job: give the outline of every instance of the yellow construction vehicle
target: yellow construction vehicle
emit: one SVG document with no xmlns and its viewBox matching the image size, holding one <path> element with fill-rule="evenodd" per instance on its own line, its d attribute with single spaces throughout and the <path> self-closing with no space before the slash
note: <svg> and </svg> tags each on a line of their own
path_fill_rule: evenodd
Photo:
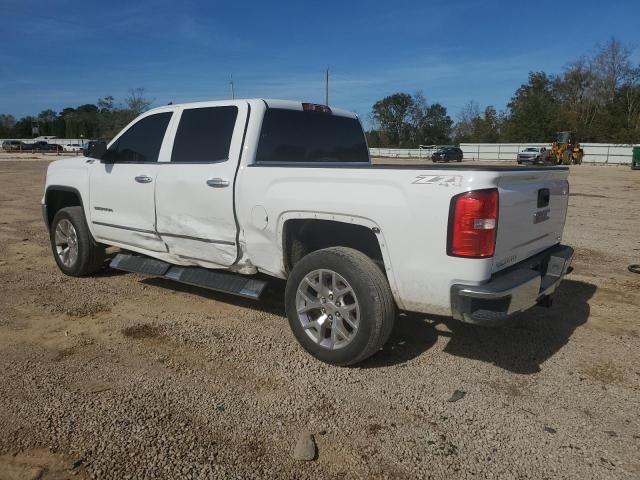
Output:
<svg viewBox="0 0 640 480">
<path fill-rule="evenodd" d="M 559 132 L 556 141 L 551 145 L 551 149 L 543 152 L 541 164 L 562 165 L 582 164 L 584 152 L 579 143 L 575 141 L 575 132 Z"/>
</svg>

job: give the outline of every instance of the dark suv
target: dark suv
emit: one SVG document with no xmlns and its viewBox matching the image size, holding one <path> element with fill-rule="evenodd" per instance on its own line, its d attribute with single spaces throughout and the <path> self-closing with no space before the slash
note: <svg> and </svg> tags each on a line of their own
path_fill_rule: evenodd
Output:
<svg viewBox="0 0 640 480">
<path fill-rule="evenodd" d="M 431 158 L 433 162 L 441 162 L 456 161 L 461 162 L 463 158 L 463 153 L 460 148 L 451 146 L 445 147 L 440 147 L 433 153 Z"/>
</svg>

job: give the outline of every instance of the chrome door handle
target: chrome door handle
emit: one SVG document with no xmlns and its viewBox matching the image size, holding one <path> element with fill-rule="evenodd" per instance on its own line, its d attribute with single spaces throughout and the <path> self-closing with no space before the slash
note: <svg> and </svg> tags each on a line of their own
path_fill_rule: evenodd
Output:
<svg viewBox="0 0 640 480">
<path fill-rule="evenodd" d="M 136 182 L 141 183 L 148 183 L 152 182 L 152 178 L 146 175 L 139 175 L 134 178 Z"/>
<path fill-rule="evenodd" d="M 214 188 L 219 188 L 228 187 L 229 185 L 229 181 L 225 179 L 221 178 L 211 178 L 206 181 L 207 185 Z"/>
</svg>

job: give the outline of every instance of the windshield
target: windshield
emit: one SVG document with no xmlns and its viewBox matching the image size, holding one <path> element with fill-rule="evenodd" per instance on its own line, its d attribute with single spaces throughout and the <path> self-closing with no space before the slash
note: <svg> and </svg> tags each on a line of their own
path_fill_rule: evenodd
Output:
<svg viewBox="0 0 640 480">
<path fill-rule="evenodd" d="M 537 152 L 538 150 L 537 148 L 529 147 L 530 148 L 526 148 L 525 147 L 524 152 Z"/>
</svg>

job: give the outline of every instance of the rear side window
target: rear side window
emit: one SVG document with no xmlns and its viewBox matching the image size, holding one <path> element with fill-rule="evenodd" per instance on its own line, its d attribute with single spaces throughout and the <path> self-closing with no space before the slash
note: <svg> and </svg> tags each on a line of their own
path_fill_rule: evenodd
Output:
<svg viewBox="0 0 640 480">
<path fill-rule="evenodd" d="M 119 163 L 132 163 L 157 162 L 159 153 L 166 129 L 172 114 L 171 112 L 166 112 L 147 116 L 133 125 L 125 132 L 120 137 L 104 154 L 103 159 L 110 162 Z"/>
<path fill-rule="evenodd" d="M 369 157 L 364 134 L 361 125 L 357 119 L 333 115 L 328 113 L 301 111 L 271 108 L 266 111 L 263 122 L 256 158 L 257 162 L 369 162 Z"/>
<path fill-rule="evenodd" d="M 178 129 L 175 137 L 171 161 L 176 162 L 189 163 L 220 162 L 228 159 L 232 137 L 238 112 L 237 107 L 232 106 L 189 109 L 183 111 Z"/>
</svg>

